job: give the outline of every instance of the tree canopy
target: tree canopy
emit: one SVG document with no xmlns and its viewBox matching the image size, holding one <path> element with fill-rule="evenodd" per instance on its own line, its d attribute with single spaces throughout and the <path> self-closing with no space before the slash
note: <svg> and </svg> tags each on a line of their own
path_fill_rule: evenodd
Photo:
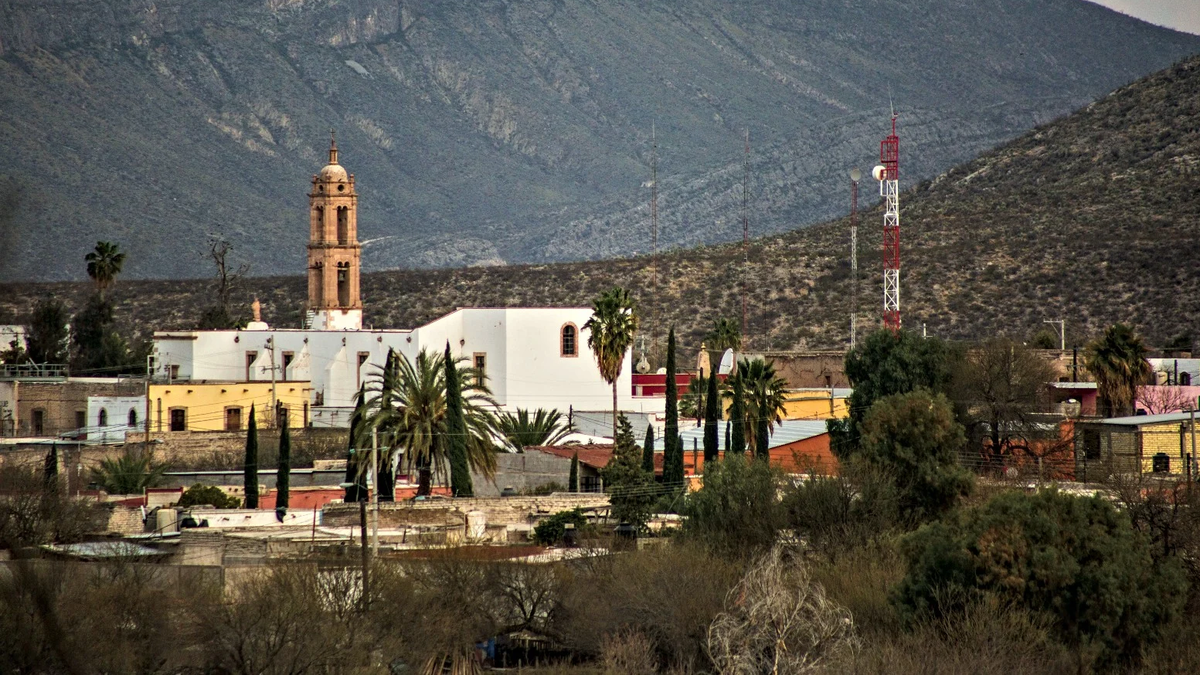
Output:
<svg viewBox="0 0 1200 675">
<path fill-rule="evenodd" d="M 1138 385 L 1145 383 L 1153 373 L 1146 359 L 1147 349 L 1141 338 L 1128 326 L 1119 323 L 1113 325 L 1100 337 L 1088 345 L 1085 354 L 1085 365 L 1096 379 L 1099 397 L 1104 413 L 1110 416 L 1132 415 Z"/>
<path fill-rule="evenodd" d="M 613 430 L 614 438 L 618 431 L 616 418 L 618 414 L 617 381 L 620 375 L 626 354 L 632 346 L 639 322 L 634 303 L 627 289 L 615 287 L 593 300 L 593 314 L 582 328 L 589 331 L 588 344 L 594 355 L 602 378 L 612 386 L 613 398 Z"/>
</svg>

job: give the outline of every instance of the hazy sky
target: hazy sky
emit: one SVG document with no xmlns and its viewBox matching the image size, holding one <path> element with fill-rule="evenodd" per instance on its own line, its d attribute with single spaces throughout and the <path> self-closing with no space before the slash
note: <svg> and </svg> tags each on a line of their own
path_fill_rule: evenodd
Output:
<svg viewBox="0 0 1200 675">
<path fill-rule="evenodd" d="M 1152 23 L 1195 34 L 1200 34 L 1200 0 L 1092 0 L 1092 1 L 1115 10 Z"/>
</svg>

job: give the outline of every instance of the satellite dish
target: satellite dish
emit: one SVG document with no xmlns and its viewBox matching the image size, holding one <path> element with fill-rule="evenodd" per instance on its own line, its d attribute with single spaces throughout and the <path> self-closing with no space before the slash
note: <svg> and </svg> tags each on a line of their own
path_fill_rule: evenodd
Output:
<svg viewBox="0 0 1200 675">
<path fill-rule="evenodd" d="M 861 179 L 861 171 L 857 168 L 853 168 L 850 172 L 850 176 L 852 181 L 857 182 Z"/>
<path fill-rule="evenodd" d="M 734 361 L 733 349 L 727 349 L 723 354 L 717 371 L 718 375 L 728 375 L 732 372 Z"/>
<path fill-rule="evenodd" d="M 873 168 L 872 173 L 873 178 L 878 181 L 882 181 L 885 169 L 882 165 L 878 165 Z"/>
<path fill-rule="evenodd" d="M 639 374 L 646 374 L 650 372 L 650 365 L 644 354 L 636 365 L 636 369 Z"/>
</svg>

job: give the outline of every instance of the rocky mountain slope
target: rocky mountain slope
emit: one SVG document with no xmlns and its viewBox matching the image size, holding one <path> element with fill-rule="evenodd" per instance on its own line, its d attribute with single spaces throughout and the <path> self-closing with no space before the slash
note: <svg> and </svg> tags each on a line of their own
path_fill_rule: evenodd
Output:
<svg viewBox="0 0 1200 675">
<path fill-rule="evenodd" d="M 1199 49 L 1200 38 L 1149 26 L 1082 0 L 991 0 L 976 3 L 885 0 L 840 3 L 782 0 L 606 0 L 486 0 L 466 3 L 414 0 L 0 0 L 0 281 L 81 278 L 78 260 L 98 238 L 118 241 L 130 252 L 129 277 L 174 278 L 205 274 L 205 240 L 224 237 L 257 274 L 287 274 L 303 267 L 307 178 L 321 165 L 329 127 L 337 127 L 345 165 L 358 176 L 367 264 L 371 269 L 584 259 L 628 255 L 647 251 L 650 129 L 657 126 L 662 243 L 670 247 L 738 239 L 744 129 L 750 131 L 751 217 L 758 235 L 825 220 L 844 210 L 847 168 L 871 166 L 891 99 L 901 112 L 905 182 L 910 185 Z"/>
<path fill-rule="evenodd" d="M 1026 338 L 1048 319 L 1065 319 L 1068 344 L 1081 344 L 1114 321 L 1130 322 L 1154 345 L 1194 328 L 1200 312 L 1200 239 L 1200 124 L 1200 58 L 1192 58 L 1116 91 L 1069 116 L 1043 126 L 902 194 L 902 308 L 905 328 L 952 338 L 980 338 L 1001 334 Z M 616 283 L 633 288 L 641 303 L 646 332 L 675 324 L 681 332 L 681 348 L 695 349 L 714 318 L 740 315 L 740 284 L 744 278 L 750 314 L 749 346 L 756 349 L 837 348 L 847 344 L 849 300 L 848 223 L 846 218 L 753 241 L 744 267 L 741 245 L 720 245 L 673 251 L 660 258 L 657 293 L 651 289 L 651 261 L 646 257 L 579 263 L 374 273 L 363 277 L 368 324 L 392 327 L 415 326 L 460 306 L 587 304 L 594 295 Z M 211 295 L 203 282 L 135 281 L 117 285 L 118 317 L 129 329 L 191 328 Z M 878 325 L 881 294 L 880 247 L 881 215 L 876 205 L 863 214 L 860 229 L 861 307 L 867 329 Z M 255 294 L 263 300 L 267 319 L 277 325 L 297 325 L 304 296 L 303 278 L 249 279 L 239 293 L 243 309 Z M 0 285 L 0 313 L 22 314 L 44 293 L 56 293 L 78 306 L 88 290 L 83 283 Z M 875 190 L 868 178 L 863 195 Z"/>
</svg>

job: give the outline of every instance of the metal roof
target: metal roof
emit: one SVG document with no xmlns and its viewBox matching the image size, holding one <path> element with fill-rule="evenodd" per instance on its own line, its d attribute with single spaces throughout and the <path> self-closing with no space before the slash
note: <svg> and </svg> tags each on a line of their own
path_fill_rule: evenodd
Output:
<svg viewBox="0 0 1200 675">
<path fill-rule="evenodd" d="M 1174 413 L 1152 415 L 1140 415 L 1112 418 L 1099 421 L 1103 424 L 1126 426 L 1138 426 L 1150 424 L 1177 422 L 1186 421 L 1190 419 L 1192 414 L 1188 412 Z"/>
<path fill-rule="evenodd" d="M 124 558 L 158 556 L 168 555 L 169 552 L 121 540 L 88 542 L 60 545 L 47 545 L 42 548 L 50 552 L 69 556 L 88 559 L 107 558 Z"/>
<path fill-rule="evenodd" d="M 826 422 L 822 420 L 785 420 L 781 425 L 773 428 L 770 443 L 770 448 L 775 448 L 821 435 L 827 432 Z M 683 438 L 685 451 L 690 450 L 694 440 L 698 447 L 703 448 L 704 427 L 695 425 L 693 421 L 690 425 L 687 420 L 681 420 L 680 434 Z M 724 442 L 725 424 L 723 420 L 718 426 L 718 451 L 725 451 Z M 655 438 L 655 450 L 664 450 L 664 438 Z"/>
</svg>

